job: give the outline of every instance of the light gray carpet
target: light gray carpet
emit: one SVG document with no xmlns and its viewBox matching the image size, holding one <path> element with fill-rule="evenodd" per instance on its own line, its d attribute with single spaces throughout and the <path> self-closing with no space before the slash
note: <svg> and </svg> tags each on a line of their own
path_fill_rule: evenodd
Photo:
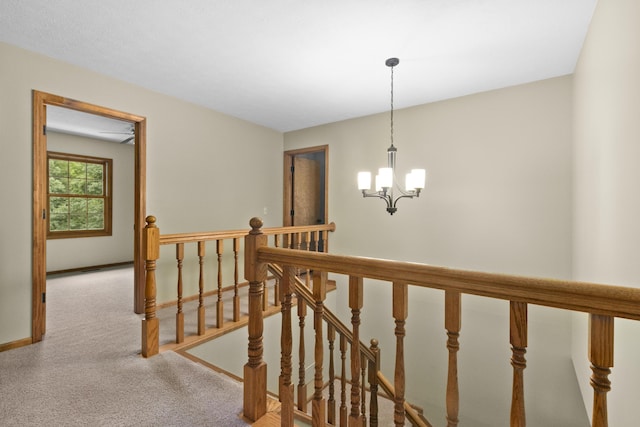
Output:
<svg viewBox="0 0 640 427">
<path fill-rule="evenodd" d="M 149 359 L 140 357 L 141 317 L 132 312 L 133 272 L 130 267 L 50 278 L 47 282 L 47 334 L 41 343 L 0 353 L 0 426 L 244 426 L 249 425 L 238 418 L 242 408 L 242 385 L 233 380 L 171 352 L 167 352 Z"/>
</svg>

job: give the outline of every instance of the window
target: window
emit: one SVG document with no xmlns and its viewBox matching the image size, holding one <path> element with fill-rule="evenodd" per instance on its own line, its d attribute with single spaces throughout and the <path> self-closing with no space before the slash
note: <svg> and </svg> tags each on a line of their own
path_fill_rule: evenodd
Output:
<svg viewBox="0 0 640 427">
<path fill-rule="evenodd" d="M 112 159 L 101 158 L 54 152 L 48 152 L 48 206 L 49 210 L 47 235 L 48 239 L 63 238 L 105 236 L 111 236 L 112 210 L 111 194 L 112 172 Z"/>
</svg>

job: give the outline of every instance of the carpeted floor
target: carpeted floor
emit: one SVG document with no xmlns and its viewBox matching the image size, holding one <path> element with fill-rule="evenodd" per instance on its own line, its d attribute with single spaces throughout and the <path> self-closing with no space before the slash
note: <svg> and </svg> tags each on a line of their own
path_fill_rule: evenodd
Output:
<svg viewBox="0 0 640 427">
<path fill-rule="evenodd" d="M 242 386 L 233 380 L 171 352 L 166 352 L 149 359 L 140 357 L 141 317 L 132 312 L 133 272 L 131 268 L 115 269 L 50 278 L 47 282 L 47 333 L 41 343 L 0 353 L 0 426 L 247 426 L 239 417 L 242 408 Z"/>
</svg>

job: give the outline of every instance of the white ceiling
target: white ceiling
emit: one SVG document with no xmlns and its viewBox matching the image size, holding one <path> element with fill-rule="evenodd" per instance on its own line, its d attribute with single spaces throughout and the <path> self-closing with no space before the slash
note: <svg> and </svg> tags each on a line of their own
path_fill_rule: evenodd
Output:
<svg viewBox="0 0 640 427">
<path fill-rule="evenodd" d="M 0 41 L 34 51 L 284 132 L 389 110 L 389 69 L 383 63 L 391 56 L 401 58 L 395 70 L 395 109 L 572 73 L 597 0 L 273 0 L 82 0 L 1 0 L 0 5 Z"/>
</svg>

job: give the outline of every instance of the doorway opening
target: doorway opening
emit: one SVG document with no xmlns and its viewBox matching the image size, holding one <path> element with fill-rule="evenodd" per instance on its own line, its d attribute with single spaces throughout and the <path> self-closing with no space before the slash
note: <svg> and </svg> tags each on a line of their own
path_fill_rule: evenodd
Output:
<svg viewBox="0 0 640 427">
<path fill-rule="evenodd" d="M 328 145 L 284 151 L 284 167 L 283 226 L 326 224 L 328 217 Z"/>
<path fill-rule="evenodd" d="M 47 137 L 46 133 L 47 115 L 47 106 L 55 106 L 128 122 L 133 125 L 134 133 L 134 231 L 134 311 L 141 314 L 144 310 L 144 266 L 142 240 L 146 208 L 146 118 L 136 115 L 47 93 L 34 90 L 32 102 L 33 113 L 33 225 L 32 268 L 32 342 L 40 342 L 46 331 L 46 259 L 48 206 L 47 199 Z"/>
</svg>

